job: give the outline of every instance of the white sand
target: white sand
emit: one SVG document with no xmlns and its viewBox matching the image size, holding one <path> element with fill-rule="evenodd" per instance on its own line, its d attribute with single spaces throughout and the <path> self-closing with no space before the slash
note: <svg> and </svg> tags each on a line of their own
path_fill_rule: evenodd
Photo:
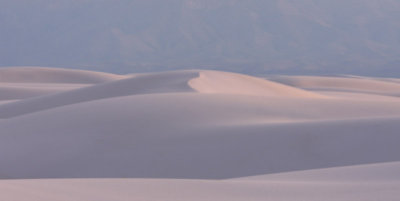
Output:
<svg viewBox="0 0 400 201">
<path fill-rule="evenodd" d="M 275 76 L 270 79 L 284 84 L 307 89 L 311 90 L 332 91 L 339 91 L 360 92 L 374 94 L 390 95 L 395 96 L 400 96 L 400 82 L 396 79 L 383 79 L 363 77 L 327 77 L 305 76 Z"/>
<path fill-rule="evenodd" d="M 357 200 L 368 201 L 384 200 L 393 201 L 398 200 L 400 185 L 398 173 L 400 162 L 388 163 L 334 168 L 282 174 L 260 176 L 227 180 L 148 179 L 58 179 L 18 180 L 0 180 L 0 195 L 8 200 L 29 201 L 55 200 L 60 201 L 92 200 L 101 201 L 116 200 L 120 201 L 141 200 L 152 201 L 165 200 L 169 201 L 184 200 L 207 201 L 228 200 L 239 201 L 246 200 L 263 201 L 267 200 L 282 201 L 294 201 L 298 200 L 317 201 Z"/>
<path fill-rule="evenodd" d="M 391 79 L 383 79 L 352 77 L 341 78 L 281 76 L 268 80 L 232 73 L 194 70 L 131 75 L 123 76 L 85 71 L 27 67 L 0 69 L 0 174 L 0 178 L 12 180 L 0 180 L 0 197 L 9 200 L 252 200 L 396 200 L 400 195 L 400 178 L 397 170 L 400 166 L 400 99 L 400 85 Z"/>
<path fill-rule="evenodd" d="M 56 68 L 36 67 L 12 67 L 8 68 L 0 68 L 0 82 L 25 83 L 100 83 L 124 78 L 125 76 L 118 75 L 106 73 L 89 71 Z"/>
</svg>

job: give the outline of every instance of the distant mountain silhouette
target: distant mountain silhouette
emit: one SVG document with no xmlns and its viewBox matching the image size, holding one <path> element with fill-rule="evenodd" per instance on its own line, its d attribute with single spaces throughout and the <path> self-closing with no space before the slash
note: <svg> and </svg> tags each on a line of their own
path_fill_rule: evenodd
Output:
<svg viewBox="0 0 400 201">
<path fill-rule="evenodd" d="M 0 66 L 30 65 L 71 67 L 116 72 L 133 72 L 191 68 L 215 69 L 251 73 L 283 73 L 328 74 L 335 73 L 368 74 L 392 76 L 400 76 L 400 0 L 259 0 L 145 0 L 62 0 L 58 1 L 46 0 L 6 0 L 0 2 Z"/>
</svg>

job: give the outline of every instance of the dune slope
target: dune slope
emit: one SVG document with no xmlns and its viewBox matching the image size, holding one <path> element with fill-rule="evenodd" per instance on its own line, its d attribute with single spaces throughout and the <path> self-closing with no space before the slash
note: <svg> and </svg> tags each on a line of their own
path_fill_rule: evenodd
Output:
<svg viewBox="0 0 400 201">
<path fill-rule="evenodd" d="M 79 83 L 85 83 L 87 84 L 100 83 L 114 80 L 124 78 L 124 76 L 107 73 L 89 71 L 81 70 L 63 69 L 59 68 L 35 67 L 18 67 L 0 68 L 0 83 L 8 82 L 15 83 Z"/>
<path fill-rule="evenodd" d="M 202 199 L 201 195 L 208 195 L 209 200 L 227 199 L 234 200 L 263 200 L 267 197 L 276 200 L 293 200 L 297 198 L 308 200 L 320 200 L 324 193 L 345 200 L 362 200 L 391 199 L 398 196 L 399 182 L 396 172 L 400 158 L 400 98 L 396 96 L 398 84 L 391 79 L 368 79 L 356 77 L 340 78 L 308 77 L 295 77 L 273 78 L 269 80 L 227 72 L 192 70 L 129 75 L 123 76 L 82 71 L 55 70 L 44 68 L 17 69 L 10 68 L 1 76 L 15 75 L 0 83 L 0 179 L 24 179 L 19 181 L 13 180 L 0 180 L 0 193 L 7 198 L 17 193 L 21 201 L 32 195 L 32 199 L 49 199 L 70 200 L 75 198 L 63 196 L 59 191 L 87 196 L 88 200 L 115 199 L 123 200 L 137 196 L 155 200 L 159 196 L 177 189 L 188 189 L 188 194 L 174 193 L 162 197 L 174 201 L 177 197 L 196 196 L 191 200 Z M 141 186 L 156 186 L 150 191 L 131 192 Z M 226 192 L 236 192 L 230 198 Z M 53 181 L 43 178 L 59 178 Z M 114 178 L 132 178 L 127 180 Z M 23 180 L 33 178 L 39 180 Z M 230 179 L 218 181 L 214 179 Z"/>
<path fill-rule="evenodd" d="M 378 79 L 363 77 L 328 77 L 306 76 L 276 76 L 271 78 L 271 80 L 292 86 L 297 87 L 313 90 L 344 91 L 366 93 L 385 95 L 392 96 L 400 96 L 400 83 L 394 79 Z"/>
<path fill-rule="evenodd" d="M 0 106 L 0 118 L 7 118 L 48 109 L 77 103 L 90 101 L 100 99 L 138 94 L 159 93 L 186 92 L 194 91 L 187 84 L 187 80 L 197 76 L 196 72 L 185 71 L 183 72 L 172 72 L 146 75 L 148 74 L 134 76 L 127 78 L 108 82 L 86 87 L 80 88 L 62 93 L 51 94 L 47 96 L 41 96 L 16 102 L 11 104 Z"/>
<path fill-rule="evenodd" d="M 62 201 L 91 200 L 101 201 L 112 200 L 124 201 L 145 199 L 150 201 L 163 200 L 200 200 L 226 200 L 243 201 L 247 200 L 262 201 L 268 200 L 287 201 L 307 200 L 314 201 L 325 200 L 329 201 L 346 200 L 361 200 L 365 201 L 386 200 L 397 200 L 400 189 L 399 177 L 391 177 L 398 172 L 399 162 L 391 163 L 366 165 L 340 168 L 322 169 L 274 175 L 269 175 L 229 180 L 217 180 L 149 179 L 65 179 L 17 180 L 0 180 L 0 193 L 3 198 L 25 201 L 62 200 Z"/>
</svg>

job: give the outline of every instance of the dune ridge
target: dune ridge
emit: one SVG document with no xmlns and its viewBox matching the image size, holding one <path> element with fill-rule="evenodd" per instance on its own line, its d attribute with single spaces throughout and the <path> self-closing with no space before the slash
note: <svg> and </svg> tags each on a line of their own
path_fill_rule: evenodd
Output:
<svg viewBox="0 0 400 201">
<path fill-rule="evenodd" d="M 0 69 L 0 137 L 0 198 L 19 200 L 76 200 L 78 195 L 90 200 L 129 200 L 143 198 L 152 200 L 176 200 L 180 198 L 219 200 L 264 200 L 268 198 L 274 200 L 333 200 L 337 198 L 344 200 L 396 200 L 400 187 L 397 171 L 400 159 L 400 99 L 397 95 L 399 85 L 392 79 L 351 77 L 339 78 L 287 76 L 271 77 L 267 79 L 227 72 L 195 70 L 123 75 L 101 74 L 94 72 L 30 67 L 32 68 Z M 147 186 L 153 186 L 147 190 L 143 190 Z"/>
<path fill-rule="evenodd" d="M 397 200 L 400 187 L 398 177 L 390 177 L 399 169 L 399 162 L 393 163 L 376 164 L 339 168 L 311 170 L 306 172 L 297 172 L 227 180 L 149 179 L 138 178 L 134 179 L 53 179 L 27 180 L 0 180 L 0 193 L 3 197 L 14 198 L 20 201 L 31 201 L 54 200 L 73 201 L 81 199 L 90 200 L 133 200 L 145 198 L 150 201 L 163 200 L 222 200 L 227 199 L 237 201 L 249 199 L 257 201 L 271 200 L 284 201 L 307 200 L 314 201 L 325 200 L 329 201 L 344 200 L 361 200 L 365 201 L 388 200 Z"/>
<path fill-rule="evenodd" d="M 1 106 L 0 109 L 0 118 L 9 118 L 30 113 L 71 104 L 107 98 L 132 95 L 163 93 L 203 93 L 226 94 L 265 96 L 295 97 L 298 98 L 320 98 L 325 96 L 314 93 L 272 82 L 258 78 L 232 73 L 212 71 L 194 71 L 183 71 L 132 75 L 123 79 L 119 79 L 91 86 L 84 87 L 73 90 L 67 90 L 63 93 L 57 93 L 51 94 L 47 91 L 21 89 L 6 93 L 8 96 L 3 99 L 10 99 L 23 98 L 24 96 L 32 98 Z M 47 69 L 39 69 L 39 74 Z M 39 96 L 40 91 L 46 96 Z M 64 74 L 66 78 L 70 74 Z M 86 75 L 87 71 L 82 74 Z M 64 92 L 60 90 L 56 92 Z"/>
<path fill-rule="evenodd" d="M 173 72 L 137 75 L 133 75 L 127 78 L 86 87 L 80 88 L 62 93 L 51 94 L 46 96 L 41 96 L 12 103 L 0 106 L 0 118 L 8 118 L 39 111 L 62 106 L 95 100 L 115 97 L 139 94 L 183 92 L 192 92 L 193 90 L 187 84 L 187 80 L 197 76 L 197 72 L 185 71 L 183 72 Z"/>
<path fill-rule="evenodd" d="M 0 82 L 6 82 L 17 83 L 21 82 L 34 83 L 78 83 L 87 84 L 92 83 L 92 84 L 110 81 L 118 79 L 124 78 L 125 76 L 108 73 L 89 71 L 58 68 L 42 67 L 34 67 L 26 66 L 24 67 L 12 67 L 6 68 L 4 67 L 0 68 Z"/>
<path fill-rule="evenodd" d="M 301 76 L 276 76 L 268 79 L 278 82 L 292 86 L 301 88 L 306 89 L 315 90 L 340 91 L 357 92 L 377 94 L 391 96 L 400 96 L 400 85 L 396 79 L 384 79 L 361 77 L 335 77 Z"/>
<path fill-rule="evenodd" d="M 284 174 L 250 178 L 229 180 L 148 179 L 139 178 L 129 179 L 51 179 L 29 180 L 0 180 L 0 193 L 3 198 L 14 198 L 20 201 L 35 201 L 52 200 L 73 201 L 82 199 L 87 200 L 118 200 L 122 201 L 146 199 L 150 201 L 163 200 L 226 200 L 240 201 L 250 199 L 256 201 L 272 200 L 283 201 L 307 200 L 314 201 L 325 200 L 329 201 L 344 200 L 361 200 L 365 201 L 388 200 L 397 200 L 400 187 L 398 179 L 389 178 L 382 170 L 388 170 L 392 172 L 399 167 L 398 163 L 378 164 L 366 165 L 348 168 L 344 168 L 313 170 L 306 172 L 297 172 Z M 345 177 L 352 178 L 356 172 L 356 181 L 340 178 Z M 315 172 L 318 178 L 307 178 Z M 372 179 L 369 175 L 375 175 Z M 334 178 L 338 175 L 340 179 Z"/>
<path fill-rule="evenodd" d="M 234 94 L 248 95 L 265 96 L 273 96 L 296 97 L 320 98 L 325 96 L 310 92 L 285 85 L 284 85 L 259 78 L 249 76 L 240 74 L 224 72 L 210 71 L 201 71 L 198 78 L 193 79 L 188 82 L 191 87 L 202 93 Z"/>
</svg>

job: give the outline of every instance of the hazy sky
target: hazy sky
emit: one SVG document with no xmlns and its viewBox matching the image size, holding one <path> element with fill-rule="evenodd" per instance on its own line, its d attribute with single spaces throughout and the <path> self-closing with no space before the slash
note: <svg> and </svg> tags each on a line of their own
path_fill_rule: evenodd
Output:
<svg viewBox="0 0 400 201">
<path fill-rule="evenodd" d="M 396 0 L 215 0 L 44 0 L 0 0 L 0 66 L 19 66 L 23 65 L 68 67 L 122 73 L 195 68 L 224 70 L 251 73 L 314 74 L 346 74 L 400 76 L 400 1 Z"/>
</svg>

